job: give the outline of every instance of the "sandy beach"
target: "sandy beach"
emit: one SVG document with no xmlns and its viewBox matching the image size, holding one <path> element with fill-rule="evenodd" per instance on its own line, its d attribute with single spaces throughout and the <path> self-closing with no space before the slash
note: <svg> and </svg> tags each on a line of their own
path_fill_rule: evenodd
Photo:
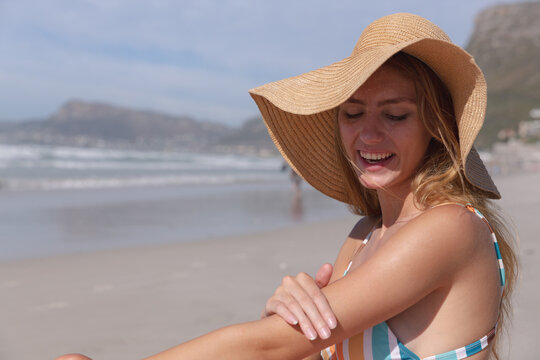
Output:
<svg viewBox="0 0 540 360">
<path fill-rule="evenodd" d="M 356 220 L 351 214 L 342 218 L 290 226 L 282 229 L 188 243 L 152 245 L 0 263 L 0 317 L 3 323 L 0 335 L 0 359 L 34 360 L 49 359 L 66 352 L 82 352 L 96 359 L 139 359 L 221 326 L 236 322 L 257 319 L 264 304 L 284 275 L 304 271 L 313 274 L 322 263 L 333 261 L 344 238 Z M 533 344 L 539 334 L 540 313 L 536 308 L 540 301 L 540 246 L 536 238 L 540 229 L 536 213 L 540 206 L 540 193 L 537 189 L 540 179 L 540 174 L 533 173 L 495 179 L 504 198 L 501 204 L 514 221 L 520 236 L 519 254 L 521 263 L 521 277 L 515 299 L 513 326 L 510 330 L 505 359 L 534 359 Z"/>
</svg>

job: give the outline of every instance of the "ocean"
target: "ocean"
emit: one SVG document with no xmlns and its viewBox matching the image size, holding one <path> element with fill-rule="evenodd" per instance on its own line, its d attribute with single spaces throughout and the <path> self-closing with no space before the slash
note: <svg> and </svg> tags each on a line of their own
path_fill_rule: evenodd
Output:
<svg viewBox="0 0 540 360">
<path fill-rule="evenodd" d="M 164 243 L 192 241 L 271 230 L 296 224 L 340 217 L 348 214 L 344 205 L 321 194 L 307 184 L 302 184 L 302 198 L 296 198 L 287 171 L 282 171 L 283 160 L 278 157 L 262 157 L 241 155 L 146 151 L 19 145 L 0 145 L 0 261 Z"/>
<path fill-rule="evenodd" d="M 6 190 L 38 190 L 77 189 L 141 186 L 204 184 L 218 184 L 277 180 L 281 175 L 275 170 L 281 167 L 280 158 L 264 158 L 253 156 L 197 154 L 193 153 L 126 150 L 42 146 L 0 145 L 0 187 Z"/>
</svg>

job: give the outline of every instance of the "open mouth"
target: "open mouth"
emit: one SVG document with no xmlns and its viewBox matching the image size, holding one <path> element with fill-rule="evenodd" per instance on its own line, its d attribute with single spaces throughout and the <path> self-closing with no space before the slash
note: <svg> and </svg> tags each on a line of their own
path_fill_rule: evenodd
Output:
<svg viewBox="0 0 540 360">
<path fill-rule="evenodd" d="M 371 164 L 376 164 L 380 163 L 393 157 L 395 155 L 392 153 L 373 153 L 361 151 L 359 151 L 360 157 L 368 163 Z"/>
</svg>

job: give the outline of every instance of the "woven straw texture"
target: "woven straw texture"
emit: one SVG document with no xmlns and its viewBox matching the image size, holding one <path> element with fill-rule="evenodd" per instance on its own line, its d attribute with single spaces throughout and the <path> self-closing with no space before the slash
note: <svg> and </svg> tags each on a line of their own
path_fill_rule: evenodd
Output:
<svg viewBox="0 0 540 360">
<path fill-rule="evenodd" d="M 401 50 L 419 59 L 432 68 L 446 85 L 452 96 L 458 128 L 463 166 L 466 178 L 473 185 L 488 192 L 492 198 L 501 198 L 499 193 L 473 145 L 475 139 L 483 123 L 487 99 L 484 76 L 470 55 L 458 46 L 454 45 L 442 30 L 424 18 L 411 14 L 401 13 L 387 16 L 375 21 L 364 30 L 350 56 L 331 65 L 294 77 L 266 84 L 249 91 L 258 106 L 273 141 L 280 152 L 294 170 L 319 191 L 340 201 L 350 203 L 335 149 L 334 127 L 337 107 L 348 99 L 385 61 Z"/>
</svg>

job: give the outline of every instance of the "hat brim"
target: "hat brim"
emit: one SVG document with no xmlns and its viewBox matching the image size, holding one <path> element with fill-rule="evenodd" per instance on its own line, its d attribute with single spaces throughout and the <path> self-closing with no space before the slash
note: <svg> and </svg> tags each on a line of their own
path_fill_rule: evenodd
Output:
<svg viewBox="0 0 540 360">
<path fill-rule="evenodd" d="M 314 187 L 325 194 L 340 201 L 351 203 L 346 188 L 336 152 L 335 126 L 338 106 L 344 102 L 383 64 L 397 52 L 402 51 L 418 58 L 434 70 L 446 85 L 452 95 L 459 132 L 464 171 L 469 183 L 489 193 L 491 198 L 500 198 L 500 194 L 473 146 L 473 142 L 481 128 L 485 114 L 486 102 L 486 85 L 482 73 L 470 55 L 459 47 L 448 41 L 428 38 L 423 38 L 361 51 L 331 65 L 294 77 L 274 82 L 252 89 L 250 93 L 260 110 L 271 137 L 279 151 L 295 171 Z"/>
</svg>

